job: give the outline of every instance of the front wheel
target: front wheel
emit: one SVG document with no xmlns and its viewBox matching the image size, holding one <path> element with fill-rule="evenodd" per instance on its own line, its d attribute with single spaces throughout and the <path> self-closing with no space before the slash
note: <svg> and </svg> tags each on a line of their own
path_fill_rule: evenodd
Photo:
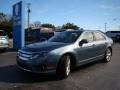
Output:
<svg viewBox="0 0 120 90">
<path fill-rule="evenodd" d="M 58 65 L 56 72 L 59 77 L 65 78 L 69 76 L 70 72 L 70 68 L 71 64 L 70 57 L 69 55 L 64 55 L 61 59 Z"/>
<path fill-rule="evenodd" d="M 106 62 L 109 62 L 111 60 L 112 52 L 109 47 L 106 51 L 104 58 L 105 63 Z"/>
</svg>

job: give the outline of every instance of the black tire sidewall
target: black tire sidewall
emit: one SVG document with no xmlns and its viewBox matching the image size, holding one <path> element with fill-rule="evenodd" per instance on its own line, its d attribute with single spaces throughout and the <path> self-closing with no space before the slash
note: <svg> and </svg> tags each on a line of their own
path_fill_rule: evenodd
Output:
<svg viewBox="0 0 120 90">
<path fill-rule="evenodd" d="M 109 61 L 108 61 L 106 57 L 107 55 L 108 49 L 111 53 L 112 56 L 112 53 L 110 49 L 111 48 L 107 48 L 106 53 L 105 51 L 104 62 L 109 62 L 111 61 L 111 56 Z"/>
<path fill-rule="evenodd" d="M 67 75 L 66 70 L 68 60 L 71 60 L 66 58 L 70 58 L 70 56 L 68 55 L 64 55 L 63 57 L 62 55 L 62 59 L 61 57 L 59 64 L 58 62 L 58 66 L 56 72 L 59 77 L 64 78 L 68 77 L 70 73 Z"/>
</svg>

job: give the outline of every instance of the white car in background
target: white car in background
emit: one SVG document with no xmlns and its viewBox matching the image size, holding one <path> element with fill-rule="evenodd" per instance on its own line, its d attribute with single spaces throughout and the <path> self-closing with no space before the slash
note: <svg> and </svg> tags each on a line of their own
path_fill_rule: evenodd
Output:
<svg viewBox="0 0 120 90">
<path fill-rule="evenodd" d="M 1 50 L 5 51 L 9 46 L 9 42 L 8 37 L 4 30 L 0 30 L 0 52 Z"/>
</svg>

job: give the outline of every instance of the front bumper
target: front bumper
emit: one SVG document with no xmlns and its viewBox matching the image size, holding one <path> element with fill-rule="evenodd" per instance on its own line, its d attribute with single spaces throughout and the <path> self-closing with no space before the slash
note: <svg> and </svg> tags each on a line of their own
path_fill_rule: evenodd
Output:
<svg viewBox="0 0 120 90">
<path fill-rule="evenodd" d="M 28 60 L 30 61 L 24 60 L 19 59 L 19 58 L 18 56 L 16 62 L 17 60 L 17 64 L 18 68 L 22 69 L 22 70 L 34 73 L 38 73 L 42 74 L 49 73 L 56 73 L 56 68 L 53 68 L 49 69 L 45 66 L 47 65 L 43 63 L 36 63 L 38 64 L 31 62 L 33 61 Z"/>
<path fill-rule="evenodd" d="M 10 46 L 8 44 L 2 45 L 0 43 L 0 49 L 8 48 Z"/>
</svg>

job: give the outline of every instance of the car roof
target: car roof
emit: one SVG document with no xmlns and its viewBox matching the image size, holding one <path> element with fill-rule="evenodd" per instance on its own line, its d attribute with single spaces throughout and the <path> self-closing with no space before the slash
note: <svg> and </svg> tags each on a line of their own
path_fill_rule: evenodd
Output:
<svg viewBox="0 0 120 90">
<path fill-rule="evenodd" d="M 65 32 L 73 32 L 71 33 L 78 32 L 83 32 L 83 30 L 72 30 L 68 31 L 62 31 Z"/>
<path fill-rule="evenodd" d="M 105 33 L 99 30 L 72 30 L 68 31 L 70 30 L 66 30 L 61 32 L 98 32 Z"/>
</svg>

